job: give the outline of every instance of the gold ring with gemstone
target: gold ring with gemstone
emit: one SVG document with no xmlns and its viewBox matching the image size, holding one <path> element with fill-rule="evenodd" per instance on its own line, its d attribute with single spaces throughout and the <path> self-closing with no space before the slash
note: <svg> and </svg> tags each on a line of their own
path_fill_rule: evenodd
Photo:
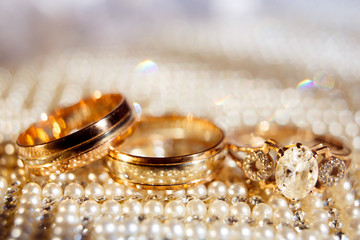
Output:
<svg viewBox="0 0 360 240">
<path fill-rule="evenodd" d="M 104 159 L 104 163 L 109 174 L 115 179 L 129 186 L 145 189 L 162 190 L 170 190 L 184 188 L 200 183 L 204 183 L 213 179 L 220 170 L 227 152 L 227 148 L 223 131 L 214 124 L 206 120 L 189 116 L 182 116 L 143 117 L 136 125 L 134 133 L 122 144 L 111 151 Z"/>
<path fill-rule="evenodd" d="M 251 130 L 251 134 L 242 135 L 239 131 L 230 138 L 237 144 L 230 144 L 230 155 L 243 170 L 246 176 L 251 180 L 257 182 L 263 187 L 270 187 L 280 191 L 287 198 L 293 200 L 298 200 L 303 198 L 313 191 L 317 190 L 321 190 L 328 186 L 332 186 L 340 182 L 344 177 L 346 171 L 351 164 L 350 149 L 346 148 L 342 142 L 331 136 L 318 136 L 311 132 L 300 128 L 292 127 L 281 127 L 264 123 L 255 129 Z M 245 137 L 250 145 L 243 145 Z M 312 147 L 308 147 L 302 144 L 306 144 Z"/>
<path fill-rule="evenodd" d="M 102 157 L 108 153 L 109 147 L 121 143 L 123 139 L 130 135 L 132 131 L 132 127 L 136 120 L 132 109 L 124 97 L 120 94 L 108 94 L 104 95 L 97 95 L 81 101 L 73 106 L 56 109 L 53 113 L 48 116 L 47 115 L 40 121 L 30 126 L 27 130 L 20 134 L 17 140 L 18 155 L 32 174 L 39 175 L 49 175 L 53 173 L 57 174 L 77 168 Z"/>
</svg>

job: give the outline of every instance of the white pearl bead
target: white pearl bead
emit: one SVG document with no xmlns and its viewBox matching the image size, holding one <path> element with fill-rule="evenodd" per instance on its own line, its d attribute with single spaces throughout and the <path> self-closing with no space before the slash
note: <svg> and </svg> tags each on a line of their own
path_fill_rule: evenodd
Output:
<svg viewBox="0 0 360 240">
<path fill-rule="evenodd" d="M 302 207 L 305 207 L 310 209 L 319 208 L 323 208 L 323 203 L 321 199 L 321 198 L 314 194 L 311 194 L 302 200 Z"/>
<path fill-rule="evenodd" d="M 255 240 L 260 240 L 258 239 L 265 240 L 270 240 L 274 239 L 274 229 L 271 227 L 266 225 L 261 227 L 259 226 L 254 228 L 252 232 L 252 239 Z"/>
<path fill-rule="evenodd" d="M 158 219 L 154 218 L 155 219 L 148 219 L 150 218 L 146 219 L 141 223 L 140 230 L 140 232 L 144 234 L 149 238 L 161 238 L 161 233 L 162 227 L 161 223 Z"/>
<path fill-rule="evenodd" d="M 128 216 L 137 216 L 141 214 L 143 209 L 141 203 L 135 200 L 129 199 L 131 200 L 126 200 L 123 204 L 123 213 L 127 215 Z"/>
<path fill-rule="evenodd" d="M 97 183 L 94 182 L 89 184 L 85 187 L 85 196 L 89 197 L 91 199 L 98 199 L 100 197 L 104 196 L 104 190 L 103 186 Z"/>
<path fill-rule="evenodd" d="M 247 194 L 247 189 L 244 183 L 234 183 L 229 187 L 228 192 L 229 197 L 233 197 L 246 198 Z"/>
<path fill-rule="evenodd" d="M 56 224 L 67 225 L 72 225 L 79 224 L 80 222 L 79 215 L 77 213 L 67 212 L 60 212 L 56 215 L 55 222 Z"/>
<path fill-rule="evenodd" d="M 293 217 L 293 213 L 290 208 L 286 207 L 277 207 L 274 211 L 273 216 L 273 220 L 276 225 L 281 223 L 290 224 L 292 221 Z"/>
<path fill-rule="evenodd" d="M 155 217 L 163 215 L 164 211 L 163 205 L 159 201 L 153 200 L 151 200 L 145 203 L 143 211 L 146 216 L 151 217 Z"/>
<path fill-rule="evenodd" d="M 202 185 L 196 185 L 198 186 L 191 187 L 187 189 L 187 194 L 193 196 L 197 198 L 199 198 L 203 197 L 207 195 L 207 189 L 205 185 L 201 184 Z"/>
<path fill-rule="evenodd" d="M 40 207 L 42 203 L 41 202 L 41 197 L 37 194 L 30 192 L 22 195 L 20 200 L 20 204 L 30 207 L 36 208 Z"/>
<path fill-rule="evenodd" d="M 124 186 L 116 182 L 112 182 L 114 183 L 110 183 L 106 185 L 105 186 L 105 195 L 107 199 L 115 199 L 125 197 L 125 190 Z"/>
<path fill-rule="evenodd" d="M 229 239 L 230 235 L 230 229 L 228 225 L 222 222 L 215 222 L 209 226 L 209 231 L 208 233 L 209 239 L 214 240 L 225 240 Z"/>
<path fill-rule="evenodd" d="M 165 216 L 167 216 L 169 218 L 181 218 L 185 217 L 186 209 L 185 205 L 183 204 L 181 200 L 175 200 L 167 203 L 165 207 Z"/>
<path fill-rule="evenodd" d="M 67 196 L 72 197 L 70 198 L 76 199 L 80 198 L 84 196 L 84 191 L 83 187 L 80 184 L 76 183 L 69 183 L 65 188 L 64 195 Z"/>
<path fill-rule="evenodd" d="M 316 240 L 318 239 L 318 235 L 314 232 L 310 231 L 312 230 L 305 229 L 307 230 L 303 230 L 299 232 L 298 236 L 298 240 Z"/>
<path fill-rule="evenodd" d="M 278 240 L 298 240 L 297 235 L 295 231 L 289 228 L 281 228 L 276 232 L 275 239 Z"/>
<path fill-rule="evenodd" d="M 142 198 L 145 194 L 146 193 L 142 190 L 137 189 L 129 187 L 127 188 L 126 188 L 125 192 L 127 197 L 128 197 L 131 198 L 129 197 Z"/>
<path fill-rule="evenodd" d="M 93 218 L 97 217 L 100 213 L 100 206 L 96 201 L 92 200 L 88 200 L 83 203 L 82 203 L 80 207 L 80 211 L 79 212 L 81 217 L 88 217 Z"/>
<path fill-rule="evenodd" d="M 273 207 L 273 208 L 280 207 L 288 207 L 288 203 L 286 199 L 280 195 L 272 195 L 269 199 L 269 205 Z"/>
<path fill-rule="evenodd" d="M 34 182 L 29 182 L 31 183 L 27 183 L 24 187 L 23 186 L 22 193 L 25 194 L 30 192 L 35 194 L 40 195 L 42 194 L 42 190 L 39 184 L 38 184 Z"/>
<path fill-rule="evenodd" d="M 47 183 L 43 188 L 42 192 L 42 196 L 45 198 L 51 198 L 58 199 L 62 196 L 63 192 L 63 191 L 60 185 L 56 183 Z"/>
<path fill-rule="evenodd" d="M 313 231 L 317 232 L 317 233 L 322 235 L 320 236 L 325 236 L 329 234 L 330 231 L 329 228 L 328 224 L 324 223 L 326 222 L 318 221 L 313 221 L 310 225 L 310 229 Z"/>
<path fill-rule="evenodd" d="M 61 201 L 58 208 L 58 211 L 61 212 L 76 213 L 77 215 L 79 208 L 78 203 L 71 199 L 68 199 Z"/>
<path fill-rule="evenodd" d="M 309 217 L 310 217 L 315 220 L 325 222 L 327 222 L 329 218 L 328 213 L 325 209 L 313 209 L 309 215 Z"/>
<path fill-rule="evenodd" d="M 252 231 L 250 226 L 248 224 L 244 223 L 237 223 L 232 226 L 231 235 L 231 239 L 234 240 L 240 239 L 243 240 L 250 240 L 252 235 Z"/>
<path fill-rule="evenodd" d="M 194 199 L 190 201 L 189 201 L 186 206 L 186 211 L 188 216 L 197 216 L 201 218 L 205 216 L 206 214 L 206 206 L 204 202 L 198 199 Z"/>
<path fill-rule="evenodd" d="M 108 217 L 102 217 L 95 225 L 94 230 L 97 235 L 98 235 L 97 238 L 105 237 L 107 238 L 111 237 L 112 238 L 117 235 L 117 231 L 118 231 L 116 224 L 112 218 Z"/>
<path fill-rule="evenodd" d="M 171 219 L 166 221 L 163 226 L 163 233 L 166 239 L 182 239 L 185 233 L 184 225 L 179 221 L 175 219 Z"/>
<path fill-rule="evenodd" d="M 2 190 L 6 191 L 6 190 L 8 186 L 8 184 L 6 178 L 0 176 L 0 190 Z"/>
<path fill-rule="evenodd" d="M 185 189 L 181 189 L 179 190 L 166 190 L 166 195 L 172 195 L 176 198 L 180 198 L 184 197 L 186 193 Z M 206 187 L 204 185 L 204 187 L 206 191 Z"/>
<path fill-rule="evenodd" d="M 114 200 L 107 200 L 102 204 L 101 209 L 102 214 L 107 214 L 115 217 L 120 215 L 121 213 L 121 204 L 118 202 Z"/>
<path fill-rule="evenodd" d="M 236 218 L 242 219 L 250 216 L 251 212 L 251 210 L 248 204 L 244 202 L 240 202 L 236 204 L 231 206 L 230 209 L 230 215 L 233 216 L 238 217 Z"/>
<path fill-rule="evenodd" d="M 136 219 L 132 218 L 127 218 L 124 220 L 125 234 L 127 236 L 135 236 L 139 231 L 139 223 Z"/>
<path fill-rule="evenodd" d="M 350 217 L 355 219 L 359 219 L 360 217 L 360 208 L 355 206 L 346 206 L 344 212 L 345 210 L 345 214 Z"/>
<path fill-rule="evenodd" d="M 229 213 L 229 205 L 224 201 L 220 200 L 216 200 L 210 204 L 208 211 L 209 216 L 216 216 L 220 218 L 222 218 L 226 217 Z"/>
<path fill-rule="evenodd" d="M 210 183 L 208 187 L 208 192 L 209 196 L 214 197 L 225 197 L 227 193 L 227 188 L 225 184 L 223 182 L 219 181 L 215 181 L 211 183 Z"/>
<path fill-rule="evenodd" d="M 255 206 L 254 207 L 252 211 L 252 216 L 255 220 L 260 221 L 266 219 L 271 219 L 273 212 L 272 208 L 268 205 L 264 203 L 260 203 Z"/>
<path fill-rule="evenodd" d="M 192 221 L 194 222 L 187 223 L 185 226 L 185 235 L 186 239 L 191 240 L 205 240 L 207 235 L 207 228 L 205 224 L 203 222 L 199 221 Z"/>
</svg>

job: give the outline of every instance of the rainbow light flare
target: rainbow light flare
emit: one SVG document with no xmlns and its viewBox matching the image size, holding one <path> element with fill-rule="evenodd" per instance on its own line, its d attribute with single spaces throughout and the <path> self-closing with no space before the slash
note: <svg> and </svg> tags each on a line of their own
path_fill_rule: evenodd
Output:
<svg viewBox="0 0 360 240">
<path fill-rule="evenodd" d="M 231 94 L 229 94 L 223 98 L 219 99 L 220 100 L 215 101 L 215 105 L 219 106 L 225 104 L 227 100 L 231 97 Z"/>
<path fill-rule="evenodd" d="M 297 85 L 297 87 L 295 88 L 300 89 L 306 89 L 313 88 L 315 84 L 314 83 L 313 81 L 309 79 L 306 79 L 302 81 Z"/>
<path fill-rule="evenodd" d="M 141 62 L 136 66 L 135 71 L 138 73 L 144 74 L 151 73 L 155 73 L 159 70 L 157 65 L 154 61 L 150 60 L 145 60 Z"/>
</svg>

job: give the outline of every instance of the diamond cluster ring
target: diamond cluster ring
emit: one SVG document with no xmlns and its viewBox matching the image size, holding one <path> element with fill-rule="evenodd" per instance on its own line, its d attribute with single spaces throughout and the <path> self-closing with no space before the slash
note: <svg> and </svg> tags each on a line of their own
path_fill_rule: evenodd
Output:
<svg viewBox="0 0 360 240">
<path fill-rule="evenodd" d="M 255 147 L 236 144 L 230 144 L 230 155 L 243 170 L 245 174 L 251 181 L 258 182 L 264 187 L 272 187 L 279 191 L 287 198 L 293 200 L 298 200 L 303 198 L 313 191 L 323 189 L 337 184 L 343 179 L 346 171 L 351 163 L 350 150 L 344 146 L 342 142 L 335 138 L 327 136 L 318 136 L 310 132 L 298 128 L 284 127 L 278 126 L 271 128 L 267 125 L 265 131 L 257 129 L 249 136 L 263 143 L 261 147 Z M 293 139 L 299 140 L 303 137 L 304 141 L 311 144 L 307 146 Z M 282 142 L 288 142 L 288 144 L 281 144 L 275 137 L 279 137 Z"/>
</svg>

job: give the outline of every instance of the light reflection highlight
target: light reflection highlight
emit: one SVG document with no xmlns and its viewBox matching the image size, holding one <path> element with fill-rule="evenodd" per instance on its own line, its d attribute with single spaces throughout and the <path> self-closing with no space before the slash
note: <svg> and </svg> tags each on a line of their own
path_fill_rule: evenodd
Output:
<svg viewBox="0 0 360 240">
<path fill-rule="evenodd" d="M 144 74 L 149 73 L 155 73 L 159 71 L 157 64 L 154 61 L 150 60 L 145 60 L 141 62 L 136 66 L 135 71 L 138 73 Z"/>
<path fill-rule="evenodd" d="M 224 98 L 218 99 L 220 100 L 215 101 L 215 105 L 219 106 L 225 104 L 231 96 L 231 94 L 226 95 Z"/>
<path fill-rule="evenodd" d="M 297 85 L 297 87 L 295 88 L 300 89 L 306 89 L 313 88 L 315 84 L 314 83 L 313 81 L 309 79 L 306 79 L 302 81 Z"/>
</svg>

